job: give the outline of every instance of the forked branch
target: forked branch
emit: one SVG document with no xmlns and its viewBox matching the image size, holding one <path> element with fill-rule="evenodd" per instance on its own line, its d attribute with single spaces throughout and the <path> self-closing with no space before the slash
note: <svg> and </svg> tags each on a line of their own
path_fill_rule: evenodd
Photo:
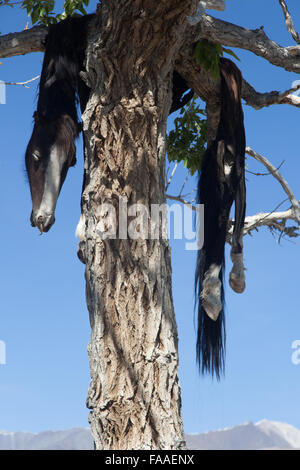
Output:
<svg viewBox="0 0 300 470">
<path fill-rule="evenodd" d="M 300 108 L 300 97 L 294 94 L 298 90 L 300 89 L 300 85 L 295 86 L 283 92 L 275 91 L 261 93 L 257 91 L 243 78 L 242 93 L 242 97 L 248 105 L 256 109 L 261 109 L 268 106 L 276 104 L 288 104 Z"/>
<path fill-rule="evenodd" d="M 254 158 L 265 166 L 275 179 L 279 182 L 291 203 L 292 205 L 291 209 L 293 213 L 293 218 L 298 224 L 300 227 L 300 209 L 299 204 L 287 182 L 275 166 L 265 157 L 259 154 L 249 147 L 246 148 L 246 153 Z"/>
</svg>

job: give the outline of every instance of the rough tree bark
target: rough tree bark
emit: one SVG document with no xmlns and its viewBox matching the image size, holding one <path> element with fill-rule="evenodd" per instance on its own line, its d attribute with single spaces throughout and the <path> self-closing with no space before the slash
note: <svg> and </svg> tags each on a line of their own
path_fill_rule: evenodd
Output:
<svg viewBox="0 0 300 470">
<path fill-rule="evenodd" d="M 118 223 L 116 239 L 100 239 L 101 209 L 107 203 L 114 205 L 118 219 L 120 197 L 127 199 L 128 208 L 135 204 L 142 204 L 150 214 L 152 205 L 165 203 L 164 181 L 166 121 L 171 103 L 171 82 L 174 59 L 182 41 L 187 15 L 194 12 L 197 1 L 168 0 L 163 2 L 120 0 L 105 2 L 99 13 L 89 44 L 87 59 L 87 78 L 93 90 L 91 98 L 83 118 L 87 148 L 85 186 L 82 198 L 82 208 L 85 219 L 85 243 L 81 248 L 86 265 L 87 300 L 92 330 L 89 351 L 91 379 L 87 402 L 90 409 L 90 421 L 96 449 L 181 449 L 185 447 L 181 412 L 180 389 L 178 377 L 177 332 L 172 302 L 170 253 L 168 241 L 161 236 L 157 239 L 142 238 L 130 239 L 124 231 L 120 237 Z"/>
</svg>

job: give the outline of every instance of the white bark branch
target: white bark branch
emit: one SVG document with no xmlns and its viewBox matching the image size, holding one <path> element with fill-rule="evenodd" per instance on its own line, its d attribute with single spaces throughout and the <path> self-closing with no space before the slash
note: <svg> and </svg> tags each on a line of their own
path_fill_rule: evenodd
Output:
<svg viewBox="0 0 300 470">
<path fill-rule="evenodd" d="M 268 227 L 272 230 L 277 230 L 283 233 L 292 238 L 298 237 L 300 235 L 299 230 L 299 226 L 287 226 L 286 223 L 291 220 L 297 221 L 294 212 L 293 207 L 285 211 L 278 211 L 267 213 L 259 213 L 245 218 L 244 231 L 244 235 L 251 234 L 252 231 L 264 226 Z M 232 235 L 233 227 L 231 227 L 228 234 Z"/>
<path fill-rule="evenodd" d="M 187 16 L 187 19 L 190 24 L 193 25 L 197 24 L 200 20 L 202 15 L 205 14 L 205 9 L 212 9 L 222 11 L 226 10 L 225 9 L 225 4 L 224 0 L 201 0 L 203 1 L 199 1 L 199 2 L 196 12 L 194 16 Z"/>
<path fill-rule="evenodd" d="M 167 191 L 168 188 L 171 183 L 171 182 L 176 171 L 178 166 L 178 162 L 176 162 L 174 166 L 170 176 L 166 184 L 166 186 L 165 190 Z"/>
<path fill-rule="evenodd" d="M 280 184 L 287 195 L 292 205 L 293 216 L 293 220 L 297 221 L 300 227 L 300 209 L 299 204 L 293 193 L 290 188 L 287 182 L 277 169 L 273 165 L 267 158 L 259 154 L 249 147 L 246 148 L 246 153 L 254 158 L 265 166 L 272 175 Z"/>
<path fill-rule="evenodd" d="M 291 35 L 294 40 L 299 44 L 300 44 L 300 37 L 298 33 L 296 32 L 291 15 L 290 14 L 287 6 L 285 1 L 283 0 L 279 0 L 279 3 L 282 9 L 284 15 L 285 21 L 286 26 L 288 31 Z"/>
<path fill-rule="evenodd" d="M 27 85 L 32 82 L 40 78 L 40 75 L 39 75 L 35 77 L 34 77 L 31 79 L 24 82 L 4 82 L 5 85 L 15 85 L 24 86 L 26 88 L 30 88 Z"/>
<path fill-rule="evenodd" d="M 201 3 L 204 9 L 211 9 L 220 11 L 224 11 L 226 6 L 224 0 L 202 0 L 198 3 Z"/>
<path fill-rule="evenodd" d="M 185 186 L 189 176 L 189 171 L 188 173 L 187 171 L 186 176 L 184 180 L 183 184 L 180 190 L 179 195 L 181 197 Z"/>
</svg>

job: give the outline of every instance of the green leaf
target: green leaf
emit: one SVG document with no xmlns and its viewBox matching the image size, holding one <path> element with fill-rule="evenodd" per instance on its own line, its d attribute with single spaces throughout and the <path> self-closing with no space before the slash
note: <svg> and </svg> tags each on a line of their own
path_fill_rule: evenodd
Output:
<svg viewBox="0 0 300 470">
<path fill-rule="evenodd" d="M 232 56 L 237 60 L 240 61 L 239 57 L 231 50 L 222 46 L 223 51 Z"/>
<path fill-rule="evenodd" d="M 197 64 L 201 67 L 205 69 L 211 76 L 214 81 L 218 80 L 220 75 L 219 64 L 219 57 L 223 55 L 224 52 L 230 55 L 236 59 L 240 60 L 235 53 L 231 50 L 224 47 L 220 44 L 211 42 L 205 39 L 204 40 L 198 41 L 194 49 L 194 59 Z"/>
<path fill-rule="evenodd" d="M 201 164 L 206 146 L 206 112 L 198 106 L 196 98 L 193 98 L 185 107 L 181 109 L 179 116 L 174 121 L 174 129 L 169 134 L 167 138 L 167 154 L 169 162 L 173 161 L 182 162 L 192 175 L 201 168 Z"/>
<path fill-rule="evenodd" d="M 87 13 L 84 7 L 82 6 L 84 5 L 80 5 L 79 7 L 78 5 L 78 9 L 83 15 L 87 14 Z"/>
<path fill-rule="evenodd" d="M 64 0 L 64 11 L 60 13 L 54 12 L 55 4 L 55 0 L 24 0 L 21 5 L 23 9 L 27 11 L 28 16 L 30 16 L 33 24 L 37 23 L 37 22 L 48 26 L 49 24 L 56 23 L 64 19 L 68 16 L 71 16 L 75 14 L 87 14 L 86 10 L 84 6 L 88 6 L 90 1 L 88 0 Z M 0 1 L 1 6 L 1 0 Z"/>
<path fill-rule="evenodd" d="M 216 82 L 219 77 L 219 57 L 222 52 L 222 46 L 219 44 L 211 42 L 207 40 L 200 40 L 196 45 L 194 51 L 194 59 L 199 66 L 204 68 L 212 77 Z"/>
<path fill-rule="evenodd" d="M 34 24 L 38 21 L 39 17 L 39 9 L 34 9 L 30 14 L 32 23 Z"/>
</svg>

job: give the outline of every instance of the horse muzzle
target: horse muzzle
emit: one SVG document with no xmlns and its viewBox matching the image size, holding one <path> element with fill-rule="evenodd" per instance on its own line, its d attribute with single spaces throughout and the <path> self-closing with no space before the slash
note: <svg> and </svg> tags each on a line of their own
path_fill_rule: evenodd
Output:
<svg viewBox="0 0 300 470">
<path fill-rule="evenodd" d="M 33 211 L 32 211 L 30 219 L 32 227 L 37 227 L 40 231 L 41 233 L 48 232 L 50 228 L 51 228 L 55 221 L 55 218 L 53 213 L 45 213 L 38 211 L 37 212 Z"/>
</svg>

